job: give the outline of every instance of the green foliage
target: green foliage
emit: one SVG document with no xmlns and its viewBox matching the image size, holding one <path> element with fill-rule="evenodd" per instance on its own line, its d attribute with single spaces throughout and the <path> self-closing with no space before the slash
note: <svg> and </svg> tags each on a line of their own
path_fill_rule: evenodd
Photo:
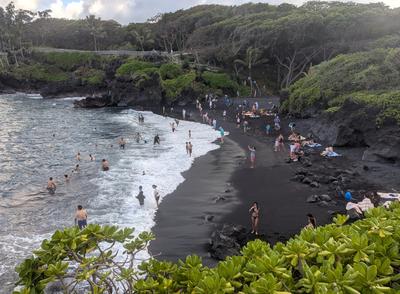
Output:
<svg viewBox="0 0 400 294">
<path fill-rule="evenodd" d="M 192 86 L 196 78 L 196 73 L 194 72 L 189 72 L 189 73 L 181 75 L 174 79 L 171 79 L 163 81 L 162 84 L 167 98 L 173 99 L 178 97 L 185 89 L 187 89 Z"/>
<path fill-rule="evenodd" d="M 33 64 L 29 65 L 27 64 L 23 64 L 18 67 L 14 67 L 9 69 L 8 73 L 15 78 L 19 80 L 24 80 L 46 82 L 54 82 L 65 81 L 70 77 L 67 73 L 54 66 L 47 66 L 39 64 Z"/>
<path fill-rule="evenodd" d="M 163 80 L 170 79 L 174 79 L 178 77 L 178 76 L 182 74 L 182 69 L 180 65 L 172 63 L 162 64 L 159 70 L 160 75 Z"/>
<path fill-rule="evenodd" d="M 297 81 L 294 85 L 290 87 L 290 96 L 288 101 L 282 106 L 283 110 L 300 115 L 306 108 L 315 107 L 325 110 L 330 113 L 338 111 L 343 104 L 349 98 L 363 106 L 368 107 L 373 107 L 379 110 L 379 114 L 377 118 L 377 123 L 381 122 L 383 118 L 391 118 L 400 123 L 398 114 L 400 111 L 400 86 L 400 49 L 379 49 L 371 51 L 339 56 L 312 68 L 307 76 Z"/>
<path fill-rule="evenodd" d="M 129 262 L 118 268 L 111 260 L 115 258 L 111 249 L 115 243 L 123 244 L 128 261 L 152 239 L 152 234 L 142 233 L 136 239 L 132 235 L 133 230 L 92 225 L 82 231 L 74 228 L 57 231 L 50 240 L 45 240 L 40 249 L 18 266 L 17 271 L 20 277 L 18 284 L 23 285 L 24 289 L 17 293 L 42 293 L 49 282 L 61 280 L 67 276 L 77 283 L 89 282 L 95 293 L 109 293 L 114 290 L 111 281 L 116 285 L 124 285 L 124 293 L 247 293 L 251 294 L 278 293 L 314 293 L 319 294 L 332 293 L 383 293 L 398 293 L 400 277 L 400 232 L 397 228 L 400 224 L 400 203 L 393 203 L 389 210 L 381 207 L 368 210 L 365 218 L 346 226 L 347 216 L 337 215 L 332 224 L 312 229 L 303 229 L 299 235 L 292 238 L 286 244 L 278 243 L 272 248 L 265 242 L 257 240 L 248 243 L 241 251 L 241 255 L 229 257 L 213 268 L 204 267 L 201 260 L 198 256 L 188 256 L 185 261 L 174 263 L 150 259 L 136 268 Z M 77 262 L 80 266 L 71 271 L 70 262 Z"/>
<path fill-rule="evenodd" d="M 204 80 L 205 84 L 210 86 L 213 89 L 221 89 L 224 91 L 228 91 L 235 94 L 239 87 L 237 83 L 232 80 L 227 74 L 223 73 L 216 73 L 208 71 L 206 71 L 202 73 L 202 79 Z"/>
<path fill-rule="evenodd" d="M 82 67 L 75 71 L 75 75 L 81 79 L 85 82 L 90 85 L 101 85 L 104 81 L 105 76 L 105 72 L 102 70 Z"/>
<path fill-rule="evenodd" d="M 155 67 L 152 63 L 135 59 L 129 59 L 128 61 L 123 64 L 117 69 L 116 74 L 118 76 L 131 76 L 137 74 L 147 74 L 150 72 L 154 72 L 158 70 Z"/>
<path fill-rule="evenodd" d="M 35 53 L 37 59 L 44 63 L 56 66 L 62 70 L 67 71 L 72 71 L 82 66 L 92 67 L 92 66 L 101 61 L 101 56 L 88 52 L 51 52 L 47 53 Z"/>
</svg>

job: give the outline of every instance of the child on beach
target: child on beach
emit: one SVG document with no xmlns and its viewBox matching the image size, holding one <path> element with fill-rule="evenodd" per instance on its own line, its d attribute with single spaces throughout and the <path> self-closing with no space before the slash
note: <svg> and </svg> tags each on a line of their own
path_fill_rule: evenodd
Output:
<svg viewBox="0 0 400 294">
<path fill-rule="evenodd" d="M 249 144 L 248 148 L 250 152 L 250 156 L 251 168 L 254 168 L 256 157 L 256 150 L 255 146 L 250 146 Z"/>
</svg>

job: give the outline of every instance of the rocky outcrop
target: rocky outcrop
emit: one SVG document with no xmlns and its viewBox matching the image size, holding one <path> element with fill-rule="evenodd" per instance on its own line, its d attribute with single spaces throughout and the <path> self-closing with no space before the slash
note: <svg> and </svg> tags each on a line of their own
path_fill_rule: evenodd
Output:
<svg viewBox="0 0 400 294">
<path fill-rule="evenodd" d="M 245 245 L 248 239 L 248 236 L 246 228 L 240 225 L 224 224 L 221 230 L 217 230 L 213 232 L 211 236 L 210 247 L 209 252 L 212 257 L 218 260 L 224 260 L 226 257 L 239 254 L 241 247 Z"/>
<path fill-rule="evenodd" d="M 74 101 L 74 105 L 75 107 L 86 108 L 99 108 L 111 106 L 115 106 L 112 101 L 110 96 L 105 95 L 103 96 L 86 97 L 85 99 L 79 100 Z"/>
</svg>

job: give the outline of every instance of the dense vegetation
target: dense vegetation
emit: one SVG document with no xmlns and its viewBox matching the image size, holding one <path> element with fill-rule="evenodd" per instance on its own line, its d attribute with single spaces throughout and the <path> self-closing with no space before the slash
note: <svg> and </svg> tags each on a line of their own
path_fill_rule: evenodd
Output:
<svg viewBox="0 0 400 294">
<path fill-rule="evenodd" d="M 200 257 L 190 256 L 176 264 L 152 259 L 145 262 L 135 269 L 134 263 L 137 252 L 143 249 L 154 236 L 143 232 L 135 238 L 131 229 L 119 229 L 115 227 L 91 225 L 81 231 L 76 228 L 69 228 L 55 233 L 50 240 L 43 241 L 41 248 L 35 251 L 33 256 L 27 259 L 16 268 L 20 278 L 18 284 L 23 285 L 25 289 L 15 293 L 41 293 L 48 283 L 59 281 L 66 290 L 82 286 L 90 288 L 93 293 L 116 293 L 118 287 L 126 293 L 289 293 L 355 293 L 398 293 L 400 289 L 400 254 L 399 250 L 400 234 L 400 203 L 394 203 L 389 210 L 381 207 L 368 211 L 365 218 L 346 226 L 347 217 L 338 215 L 334 223 L 315 229 L 305 229 L 285 244 L 279 243 L 272 248 L 265 242 L 258 240 L 248 243 L 242 250 L 240 256 L 229 257 L 214 268 L 203 267 Z M 123 254 L 123 258 L 116 258 L 115 254 L 118 249 Z"/>
<path fill-rule="evenodd" d="M 317 109 L 324 109 L 328 112 L 332 112 L 339 111 L 341 107 L 346 100 L 350 99 L 366 107 L 370 106 L 379 109 L 380 112 L 377 117 L 377 122 L 381 123 L 387 118 L 395 119 L 400 125 L 400 49 L 374 49 L 376 50 L 345 55 L 341 55 L 329 61 L 321 63 L 317 66 L 311 68 L 307 76 L 296 82 L 290 89 L 290 98 L 283 104 L 283 109 L 292 113 L 300 115 L 306 110 L 313 107 Z"/>
<path fill-rule="evenodd" d="M 51 11 L 33 12 L 18 10 L 12 5 L 0 9 L 0 50 L 13 52 L 10 62 L 14 62 L 27 46 L 35 46 L 90 50 L 120 49 L 178 51 L 191 53 L 198 62 L 220 66 L 229 69 L 243 79 L 252 76 L 257 79 L 259 85 L 275 89 L 286 88 L 303 75 L 312 64 L 318 64 L 339 54 L 356 52 L 373 48 L 399 46 L 400 9 L 390 9 L 382 4 L 365 4 L 311 1 L 299 7 L 293 5 L 283 4 L 277 6 L 266 4 L 246 4 L 239 6 L 203 5 L 180 11 L 158 15 L 145 23 L 134 23 L 123 26 L 114 21 L 105 21 L 92 15 L 80 20 L 71 20 L 51 18 Z"/>
</svg>

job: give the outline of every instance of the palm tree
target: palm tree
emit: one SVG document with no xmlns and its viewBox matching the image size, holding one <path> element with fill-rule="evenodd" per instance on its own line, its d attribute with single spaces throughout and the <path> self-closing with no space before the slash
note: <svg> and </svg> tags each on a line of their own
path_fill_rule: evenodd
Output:
<svg viewBox="0 0 400 294">
<path fill-rule="evenodd" d="M 265 58 L 262 58 L 262 52 L 259 48 L 248 47 L 246 51 L 246 55 L 244 59 L 238 59 L 234 60 L 234 64 L 240 64 L 247 68 L 248 69 L 250 84 L 252 94 L 253 92 L 252 68 L 256 65 L 258 65 L 266 63 L 269 60 Z"/>
<path fill-rule="evenodd" d="M 90 31 L 90 33 L 93 37 L 94 47 L 94 51 L 98 51 L 98 43 L 97 45 L 98 39 L 97 39 L 101 34 L 102 30 L 101 23 L 101 19 L 96 17 L 95 15 L 88 15 L 90 16 L 86 16 L 86 23 Z"/>
</svg>

